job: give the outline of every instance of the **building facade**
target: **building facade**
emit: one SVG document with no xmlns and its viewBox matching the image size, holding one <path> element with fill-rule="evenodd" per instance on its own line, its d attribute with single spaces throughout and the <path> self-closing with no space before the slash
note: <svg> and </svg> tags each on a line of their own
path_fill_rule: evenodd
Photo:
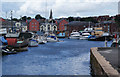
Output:
<svg viewBox="0 0 120 77">
<path fill-rule="evenodd" d="M 56 32 L 57 30 L 57 25 L 54 23 L 42 23 L 40 26 L 40 31 L 43 32 Z"/>
<path fill-rule="evenodd" d="M 67 29 L 68 28 L 64 25 L 68 24 L 68 21 L 64 19 L 63 19 L 56 21 L 56 22 L 58 29 L 58 31 L 66 31 Z"/>
<path fill-rule="evenodd" d="M 28 22 L 27 23 L 27 27 L 29 31 L 39 31 L 40 30 L 39 26 L 40 26 L 38 21 L 34 19 L 33 19 Z"/>
</svg>

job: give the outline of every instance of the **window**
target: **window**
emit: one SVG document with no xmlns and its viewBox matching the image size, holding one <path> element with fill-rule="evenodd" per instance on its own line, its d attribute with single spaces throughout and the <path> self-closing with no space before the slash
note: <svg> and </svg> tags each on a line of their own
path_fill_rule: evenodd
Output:
<svg viewBox="0 0 120 77">
<path fill-rule="evenodd" d="M 50 30 L 50 25 L 48 25 L 48 30 Z"/>
<path fill-rule="evenodd" d="M 35 27 L 37 27 L 36 25 Z"/>
<path fill-rule="evenodd" d="M 56 26 L 54 26 L 53 30 L 55 31 L 56 30 Z"/>
<path fill-rule="evenodd" d="M 33 25 L 32 27 L 34 27 Z"/>
<path fill-rule="evenodd" d="M 43 31 L 43 26 L 41 26 L 41 31 Z"/>
<path fill-rule="evenodd" d="M 33 22 L 32 24 L 34 24 Z"/>
</svg>

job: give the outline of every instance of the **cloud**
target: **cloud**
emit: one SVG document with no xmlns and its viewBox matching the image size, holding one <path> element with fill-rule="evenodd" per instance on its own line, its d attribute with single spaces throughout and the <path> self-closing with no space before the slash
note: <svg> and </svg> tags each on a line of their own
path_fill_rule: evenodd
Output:
<svg viewBox="0 0 120 77">
<path fill-rule="evenodd" d="M 48 18 L 49 17 L 49 13 L 52 8 L 53 12 L 53 17 L 56 18 L 60 17 L 77 16 L 81 16 L 79 17 L 86 16 L 103 15 L 105 14 L 114 15 L 118 13 L 118 8 L 117 3 L 118 5 L 118 0 L 114 0 L 114 3 L 113 0 L 34 0 L 36 1 L 32 0 L 18 0 L 16 1 L 12 0 L 11 2 L 2 0 L 3 4 L 3 7 L 2 11 L 4 12 L 7 11 L 14 10 L 14 15 L 15 17 L 19 17 L 20 15 L 24 16 L 25 15 L 35 17 L 36 14 L 42 14 L 40 15 L 44 16 Z M 6 5 L 10 6 L 7 8 L 4 7 Z M 13 4 L 13 5 L 10 4 L 14 3 Z M 5 10 L 6 9 L 8 10 Z"/>
</svg>

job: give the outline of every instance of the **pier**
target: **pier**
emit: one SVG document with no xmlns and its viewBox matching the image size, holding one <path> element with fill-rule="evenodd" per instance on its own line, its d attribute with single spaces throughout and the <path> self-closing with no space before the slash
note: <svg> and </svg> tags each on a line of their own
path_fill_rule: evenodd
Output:
<svg viewBox="0 0 120 77">
<path fill-rule="evenodd" d="M 120 48 L 116 48 L 106 47 L 94 47 L 96 48 L 91 48 L 90 53 L 91 53 L 90 56 L 90 62 L 92 71 L 92 75 L 98 76 L 113 77 L 119 77 L 120 75 L 120 62 L 119 58 L 120 52 L 119 54 Z"/>
</svg>

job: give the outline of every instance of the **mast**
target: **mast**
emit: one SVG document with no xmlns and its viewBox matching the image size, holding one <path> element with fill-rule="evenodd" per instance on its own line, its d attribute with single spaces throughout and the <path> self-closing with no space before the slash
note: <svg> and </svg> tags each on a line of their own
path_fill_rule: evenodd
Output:
<svg viewBox="0 0 120 77">
<path fill-rule="evenodd" d="M 13 31 L 13 27 L 12 16 L 12 10 L 11 13 L 11 21 L 12 33 Z"/>
<path fill-rule="evenodd" d="M 20 28 L 22 32 L 22 16 L 20 16 L 21 21 L 21 25 Z"/>
</svg>

